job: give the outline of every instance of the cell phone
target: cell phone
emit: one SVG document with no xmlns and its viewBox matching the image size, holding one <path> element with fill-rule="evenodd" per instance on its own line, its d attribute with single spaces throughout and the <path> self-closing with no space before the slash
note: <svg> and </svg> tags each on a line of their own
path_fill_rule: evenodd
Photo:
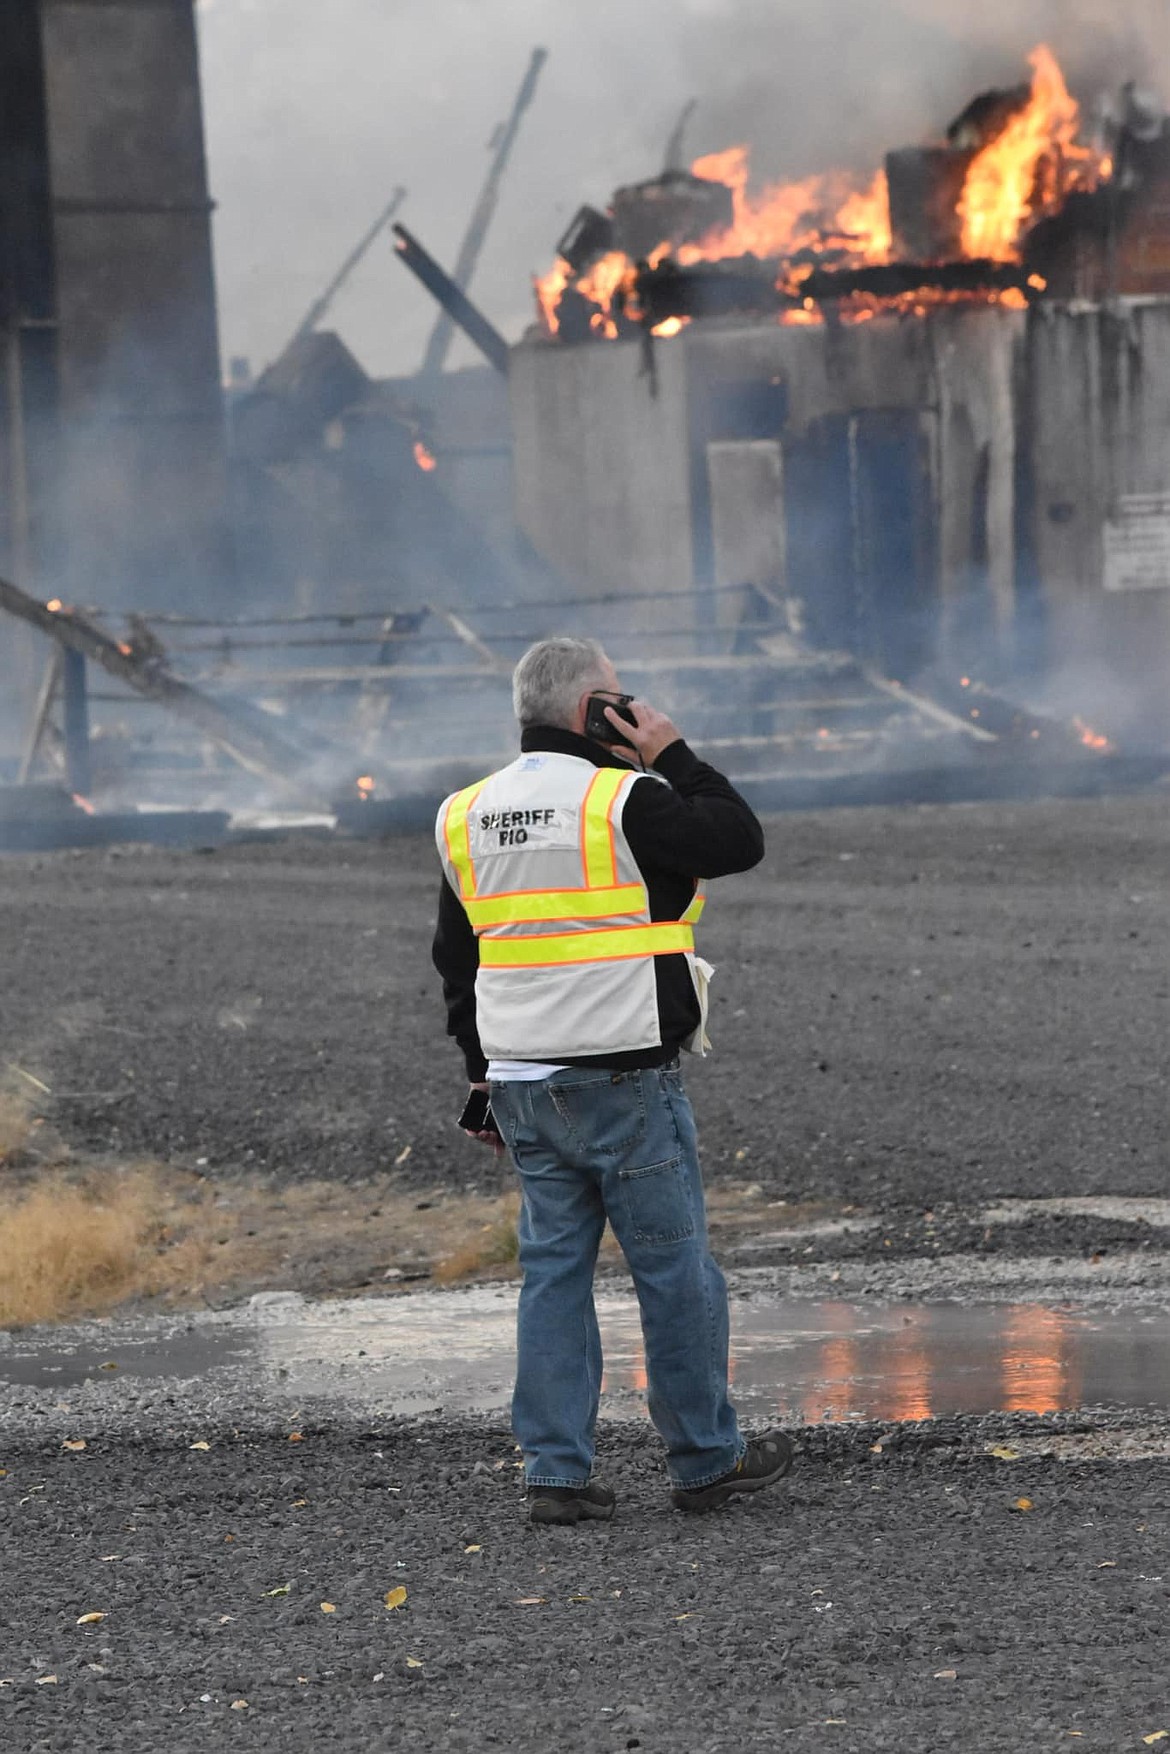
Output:
<svg viewBox="0 0 1170 1754">
<path fill-rule="evenodd" d="M 629 740 L 621 735 L 607 715 L 606 709 L 611 707 L 618 717 L 631 724 L 637 724 L 636 716 L 630 709 L 631 695 L 610 695 L 594 694 L 589 697 L 586 710 L 585 735 L 604 744 L 621 744 L 628 747 L 634 747 Z"/>
<path fill-rule="evenodd" d="M 489 1092 L 474 1089 L 469 1092 L 469 1096 L 457 1123 L 460 1128 L 471 1133 L 488 1131 L 500 1136 L 498 1126 L 491 1111 Z"/>
</svg>

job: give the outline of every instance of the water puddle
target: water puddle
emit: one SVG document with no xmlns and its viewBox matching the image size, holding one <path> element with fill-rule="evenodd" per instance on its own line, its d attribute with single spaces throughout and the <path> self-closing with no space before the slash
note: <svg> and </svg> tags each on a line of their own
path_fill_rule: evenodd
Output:
<svg viewBox="0 0 1170 1754">
<path fill-rule="evenodd" d="M 771 1416 L 802 1423 L 866 1419 L 900 1421 L 952 1414 L 1063 1411 L 1083 1406 L 1170 1409 L 1170 1312 L 1146 1309 L 1119 1312 L 1020 1304 L 881 1304 L 753 1298 L 732 1302 L 734 1398 L 750 1418 Z M 225 1371 L 268 1404 L 315 1399 L 390 1413 L 501 1412 L 509 1402 L 514 1355 L 514 1286 L 364 1302 L 305 1304 L 296 1299 L 274 1299 L 228 1322 L 208 1322 L 175 1334 L 111 1329 L 100 1346 L 50 1346 L 14 1338 L 0 1356 L 0 1382 L 66 1390 L 87 1381 L 223 1379 Z M 609 1417 L 644 1417 L 646 1378 L 636 1306 L 629 1296 L 610 1293 L 597 1301 L 606 1358 L 602 1412 Z"/>
</svg>

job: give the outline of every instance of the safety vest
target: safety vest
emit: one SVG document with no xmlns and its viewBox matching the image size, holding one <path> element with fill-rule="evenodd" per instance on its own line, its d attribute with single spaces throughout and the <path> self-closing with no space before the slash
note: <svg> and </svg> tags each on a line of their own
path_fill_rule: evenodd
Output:
<svg viewBox="0 0 1170 1754">
<path fill-rule="evenodd" d="M 694 955 L 693 927 L 704 906 L 700 889 L 680 920 L 652 922 L 647 887 L 621 826 L 625 803 L 641 775 L 624 768 L 598 768 L 582 757 L 555 752 L 533 752 L 446 800 L 438 815 L 435 838 L 448 878 L 461 900 L 480 945 L 475 1007 L 482 1049 L 489 1059 L 556 1061 L 641 1050 L 661 1045 L 654 958 L 661 953 L 685 955 L 700 1003 L 699 1052 L 705 1044 L 706 968 Z"/>
</svg>

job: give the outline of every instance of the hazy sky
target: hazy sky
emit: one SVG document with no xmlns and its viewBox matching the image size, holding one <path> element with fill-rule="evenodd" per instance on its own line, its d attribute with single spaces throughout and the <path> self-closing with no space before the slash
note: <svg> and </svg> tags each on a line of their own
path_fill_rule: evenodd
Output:
<svg viewBox="0 0 1170 1754">
<path fill-rule="evenodd" d="M 1170 91 L 1170 0 L 752 0 L 200 0 L 199 11 L 224 356 L 245 353 L 259 369 L 279 350 L 307 307 L 399 182 L 410 190 L 402 218 L 449 267 L 488 163 L 488 138 L 507 114 L 533 46 L 544 43 L 551 55 L 519 140 L 472 294 L 510 340 L 531 320 L 530 275 L 550 265 L 556 240 L 582 200 L 604 205 L 616 185 L 655 173 L 673 120 L 687 97 L 699 98 L 688 144 L 695 153 L 747 140 L 758 171 L 785 177 L 840 165 L 872 172 L 885 148 L 936 135 L 977 89 L 1023 78 L 1026 51 L 1040 39 L 1054 44 L 1075 84 L 1134 76 Z M 419 361 L 435 312 L 431 302 L 381 240 L 336 305 L 331 321 L 373 376 L 412 371 Z"/>
</svg>

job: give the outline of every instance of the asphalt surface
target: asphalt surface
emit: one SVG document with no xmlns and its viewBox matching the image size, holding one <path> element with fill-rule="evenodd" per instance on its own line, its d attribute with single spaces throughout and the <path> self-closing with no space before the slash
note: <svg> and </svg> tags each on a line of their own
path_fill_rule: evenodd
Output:
<svg viewBox="0 0 1170 1754">
<path fill-rule="evenodd" d="M 768 860 L 755 873 L 714 884 L 702 948 L 719 969 L 713 991 L 714 1055 L 689 1074 L 709 1171 L 755 1180 L 780 1198 L 831 1196 L 908 1212 L 1005 1195 L 1165 1192 L 1170 1108 L 1165 1047 L 1170 1031 L 1170 796 L 1156 793 L 1104 801 L 838 811 L 771 819 Z M 438 869 L 428 837 L 409 835 L 381 845 L 290 841 L 197 855 L 133 849 L 0 860 L 0 1054 L 51 1085 L 50 1117 L 74 1147 L 296 1176 L 358 1177 L 387 1170 L 417 1186 L 502 1182 L 508 1173 L 452 1131 L 464 1089 L 428 956 Z"/>
<path fill-rule="evenodd" d="M 614 1524 L 541 1531 L 524 1523 L 513 1448 L 502 1431 L 439 1425 L 355 1433 L 160 1431 L 126 1446 L 92 1441 L 82 1453 L 31 1443 L 6 1450 L 0 1496 L 5 1562 L 0 1614 L 0 1735 L 19 1754 L 128 1750 L 370 1748 L 659 1751 L 977 1749 L 983 1754 L 1071 1745 L 1116 1751 L 1170 1726 L 1165 1654 L 1170 1487 L 1165 1461 L 1000 1461 L 986 1453 L 993 1435 L 934 1427 L 928 1440 L 873 1453 L 874 1431 L 814 1436 L 787 1486 L 701 1520 L 672 1512 L 652 1438 L 624 1429 L 607 1441 L 605 1474 L 621 1495 Z M 406 1588 L 405 1605 L 388 1611 L 386 1592 Z"/>
</svg>

